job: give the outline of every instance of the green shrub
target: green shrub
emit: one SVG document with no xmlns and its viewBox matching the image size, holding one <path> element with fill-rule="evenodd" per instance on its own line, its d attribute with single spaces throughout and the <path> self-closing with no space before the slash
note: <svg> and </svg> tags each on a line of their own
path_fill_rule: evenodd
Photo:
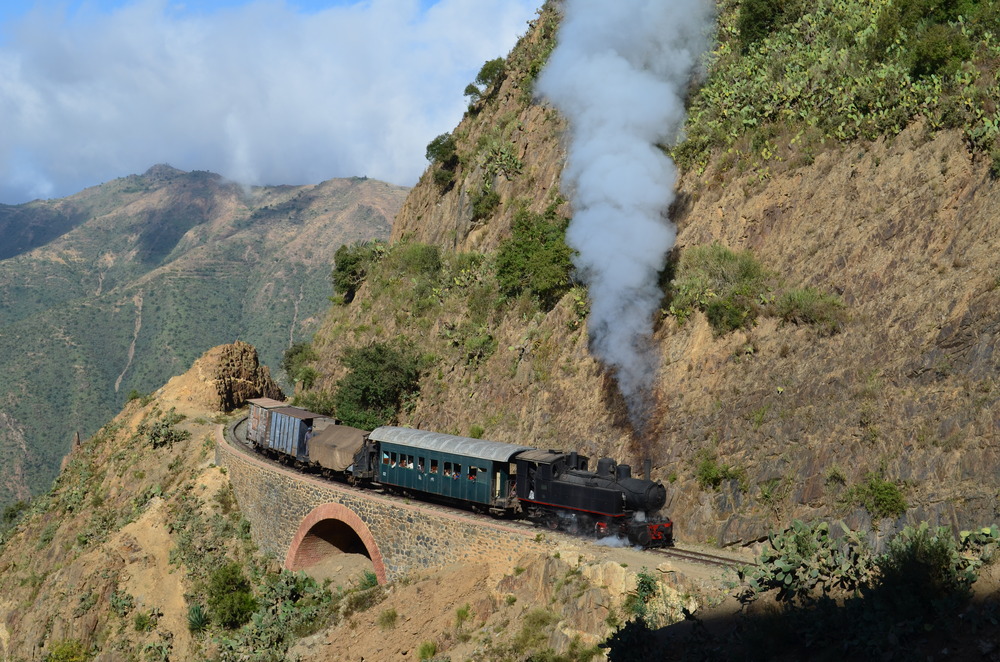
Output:
<svg viewBox="0 0 1000 662">
<path fill-rule="evenodd" d="M 495 58 L 484 63 L 476 77 L 475 82 L 487 89 L 498 83 L 505 75 L 506 65 L 504 58 Z"/>
<path fill-rule="evenodd" d="M 111 594 L 109 600 L 109 605 L 112 611 L 121 618 L 125 618 L 131 612 L 135 605 L 133 596 L 126 592 L 115 589 Z"/>
<path fill-rule="evenodd" d="M 635 618 L 648 623 L 649 614 L 648 605 L 658 595 L 658 580 L 644 567 L 638 572 L 636 589 L 628 594 L 623 606 L 626 612 L 630 614 Z"/>
<path fill-rule="evenodd" d="M 173 426 L 185 418 L 182 414 L 178 414 L 173 408 L 151 423 L 145 420 L 137 426 L 136 433 L 155 449 L 183 441 L 191 437 L 191 432 L 187 430 L 179 430 Z"/>
<path fill-rule="evenodd" d="M 497 342 L 493 335 L 484 329 L 477 333 L 471 334 L 464 340 L 464 346 L 466 363 L 474 366 L 484 361 L 494 354 L 498 346 Z"/>
<path fill-rule="evenodd" d="M 219 567 L 211 573 L 207 589 L 207 601 L 212 619 L 226 629 L 234 629 L 246 623 L 257 609 L 257 602 L 251 590 L 250 584 L 238 563 L 231 562 Z"/>
<path fill-rule="evenodd" d="M 350 246 L 345 244 L 338 248 L 334 256 L 334 267 L 331 273 L 332 284 L 335 292 L 341 295 L 343 303 L 347 304 L 353 301 L 357 290 L 364 281 L 372 265 L 384 257 L 387 251 L 385 244 L 381 241 L 363 241 Z"/>
<path fill-rule="evenodd" d="M 136 613 L 133 619 L 133 626 L 136 632 L 144 633 L 151 632 L 156 626 L 159 620 L 161 613 L 158 609 L 154 608 L 149 610 Z"/>
<path fill-rule="evenodd" d="M 890 517 L 898 517 L 906 512 L 908 505 L 898 485 L 885 480 L 874 471 L 867 474 L 865 482 L 853 486 L 846 492 L 842 498 L 845 502 L 860 506 L 869 512 L 874 519 L 880 519 Z"/>
<path fill-rule="evenodd" d="M 709 455 L 703 455 L 701 460 L 696 464 L 696 478 L 702 489 L 718 489 L 722 482 L 727 480 L 740 479 L 743 477 L 743 473 L 740 469 L 727 465 L 720 465 L 715 458 Z"/>
<path fill-rule="evenodd" d="M 29 507 L 28 501 L 18 501 L 5 507 L 0 518 L 0 533 L 13 528 L 22 517 Z"/>
<path fill-rule="evenodd" d="M 471 605 L 466 604 L 456 609 L 455 626 L 456 629 L 461 629 L 471 616 Z"/>
<path fill-rule="evenodd" d="M 445 164 L 451 161 L 456 155 L 456 143 L 454 137 L 449 133 L 445 133 L 438 136 L 427 145 L 425 156 L 427 160 L 434 164 Z"/>
<path fill-rule="evenodd" d="M 471 198 L 472 218 L 473 222 L 490 217 L 500 204 L 500 196 L 495 190 L 483 188 Z"/>
<path fill-rule="evenodd" d="M 336 414 L 346 425 L 371 430 L 394 419 L 404 401 L 418 392 L 421 367 L 421 360 L 410 348 L 403 346 L 394 347 L 384 343 L 375 343 L 367 347 L 347 348 L 342 361 L 350 372 L 338 381 L 334 397 Z"/>
<path fill-rule="evenodd" d="M 445 191 L 451 188 L 455 181 L 455 175 L 454 171 L 441 168 L 434 171 L 433 175 L 433 179 L 435 183 L 441 190 Z"/>
<path fill-rule="evenodd" d="M 481 425 L 473 424 L 469 430 L 468 437 L 475 439 L 481 439 L 484 433 L 485 433 L 485 429 Z"/>
<path fill-rule="evenodd" d="M 285 351 L 282 358 L 281 367 L 291 382 L 296 383 L 302 383 L 304 389 L 310 388 L 319 374 L 307 364 L 317 360 L 318 356 L 309 342 L 299 342 L 294 344 Z"/>
<path fill-rule="evenodd" d="M 550 310 L 571 287 L 572 251 L 565 241 L 565 233 L 568 221 L 558 216 L 552 204 L 543 216 L 524 209 L 519 210 L 514 217 L 511 237 L 500 243 L 496 259 L 496 276 L 501 293 L 511 298 L 526 292 L 536 299 L 544 310 Z"/>
<path fill-rule="evenodd" d="M 736 252 L 717 243 L 706 246 L 694 246 L 683 251 L 677 264 L 674 277 L 669 283 L 670 311 L 681 322 L 685 321 L 694 309 L 704 312 L 717 333 L 723 333 L 752 324 L 758 315 L 774 275 L 762 266 L 749 251 Z"/>
<path fill-rule="evenodd" d="M 906 618 L 912 618 L 929 615 L 947 601 L 962 602 L 971 595 L 970 587 L 977 577 L 963 557 L 950 530 L 944 527 L 932 529 L 924 522 L 917 528 L 908 526 L 890 541 L 887 552 L 876 560 L 879 573 L 878 591 L 884 599 L 890 601 L 896 613 Z"/>
<path fill-rule="evenodd" d="M 948 25 L 936 24 L 930 26 L 917 38 L 912 46 L 910 73 L 915 79 L 938 74 L 952 74 L 972 55 L 972 48 L 968 40 L 959 28 Z"/>
<path fill-rule="evenodd" d="M 365 570 L 357 584 L 358 590 L 362 591 L 370 589 L 378 586 L 378 579 L 375 572 Z"/>
<path fill-rule="evenodd" d="M 86 662 L 89 658 L 89 652 L 79 640 L 63 640 L 53 645 L 51 650 L 44 656 L 44 662 Z"/>
<path fill-rule="evenodd" d="M 780 296 L 775 305 L 777 315 L 786 323 L 815 325 L 824 335 L 832 335 L 839 332 L 846 320 L 845 306 L 843 300 L 837 295 L 824 293 L 812 287 L 808 287 L 786 292 Z"/>
</svg>

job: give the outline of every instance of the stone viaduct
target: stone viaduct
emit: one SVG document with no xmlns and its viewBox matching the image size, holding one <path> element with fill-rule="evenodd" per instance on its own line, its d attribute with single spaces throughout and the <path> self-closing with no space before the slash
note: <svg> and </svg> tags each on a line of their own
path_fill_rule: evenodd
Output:
<svg viewBox="0 0 1000 662">
<path fill-rule="evenodd" d="M 290 571 L 304 569 L 331 555 L 345 552 L 365 554 L 371 559 L 380 584 L 419 569 L 490 559 L 506 559 L 513 564 L 526 551 L 549 549 L 549 543 L 537 539 L 537 530 L 476 517 L 438 507 L 351 488 L 270 464 L 238 445 L 230 443 L 232 426 L 220 428 L 216 438 L 216 463 L 225 468 L 241 510 L 251 525 L 251 536 L 261 550 L 275 554 Z"/>
</svg>

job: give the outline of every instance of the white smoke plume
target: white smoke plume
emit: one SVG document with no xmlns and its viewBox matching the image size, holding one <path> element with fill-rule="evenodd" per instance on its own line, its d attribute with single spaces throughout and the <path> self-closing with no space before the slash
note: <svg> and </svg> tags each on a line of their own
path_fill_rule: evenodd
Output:
<svg viewBox="0 0 1000 662">
<path fill-rule="evenodd" d="M 564 0 L 564 16 L 557 37 L 557 45 L 539 79 L 537 90 L 567 117 L 570 128 L 568 158 L 561 184 L 573 202 L 574 214 L 567 232 L 567 243 L 579 253 L 574 264 L 590 290 L 591 310 L 588 323 L 591 351 L 614 372 L 637 431 L 644 426 L 658 364 L 650 349 L 653 317 L 662 295 L 656 280 L 677 233 L 666 212 L 673 200 L 677 172 L 674 164 L 659 146 L 674 143 L 685 119 L 684 97 L 711 39 L 715 3 L 711 0 Z"/>
</svg>

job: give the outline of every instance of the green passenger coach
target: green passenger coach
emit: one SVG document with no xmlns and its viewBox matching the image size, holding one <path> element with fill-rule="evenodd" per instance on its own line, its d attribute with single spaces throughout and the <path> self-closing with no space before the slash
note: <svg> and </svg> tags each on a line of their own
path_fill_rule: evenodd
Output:
<svg viewBox="0 0 1000 662">
<path fill-rule="evenodd" d="M 384 426 L 370 432 L 369 439 L 372 445 L 366 445 L 369 455 L 367 464 L 372 470 L 374 481 L 396 491 L 412 491 L 467 501 L 497 515 L 507 514 L 517 507 L 518 501 L 515 491 L 516 469 L 513 456 L 529 447 L 407 428 Z"/>
</svg>

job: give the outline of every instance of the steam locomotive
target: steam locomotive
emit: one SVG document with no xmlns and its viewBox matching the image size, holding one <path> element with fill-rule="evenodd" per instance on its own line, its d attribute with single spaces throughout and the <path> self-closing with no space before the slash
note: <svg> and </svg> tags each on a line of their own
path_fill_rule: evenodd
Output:
<svg viewBox="0 0 1000 662">
<path fill-rule="evenodd" d="M 354 484 L 467 507 L 499 517 L 524 517 L 551 529 L 596 537 L 617 536 L 642 547 L 665 547 L 673 543 L 672 521 L 659 513 L 667 498 L 662 483 L 650 481 L 648 460 L 645 479 L 632 477 L 630 465 L 619 465 L 611 458 L 599 458 L 595 472 L 588 471 L 589 459 L 575 452 L 548 450 L 401 427 L 383 426 L 369 432 L 338 424 L 333 419 L 269 399 L 249 400 L 246 440 L 265 454 L 341 477 Z"/>
</svg>

